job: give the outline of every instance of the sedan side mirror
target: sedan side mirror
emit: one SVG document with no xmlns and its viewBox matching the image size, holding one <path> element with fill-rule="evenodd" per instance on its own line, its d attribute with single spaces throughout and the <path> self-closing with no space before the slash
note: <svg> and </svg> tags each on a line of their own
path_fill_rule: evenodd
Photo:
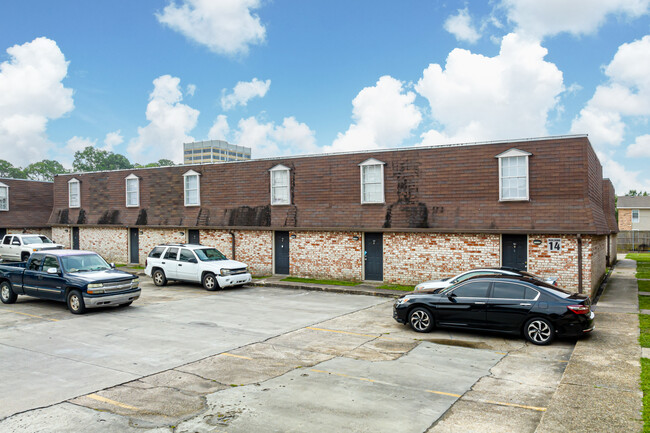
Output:
<svg viewBox="0 0 650 433">
<path fill-rule="evenodd" d="M 448 294 L 448 296 L 447 296 L 450 301 L 453 301 L 457 296 L 456 294 L 452 292 L 453 293 Z"/>
<path fill-rule="evenodd" d="M 109 263 L 109 265 L 111 269 L 115 269 L 115 263 Z"/>
<path fill-rule="evenodd" d="M 49 274 L 59 274 L 59 269 L 55 267 L 49 267 L 46 272 Z"/>
</svg>

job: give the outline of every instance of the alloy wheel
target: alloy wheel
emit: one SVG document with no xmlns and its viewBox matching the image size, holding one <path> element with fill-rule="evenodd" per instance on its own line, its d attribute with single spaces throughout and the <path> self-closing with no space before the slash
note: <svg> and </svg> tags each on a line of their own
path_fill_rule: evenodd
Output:
<svg viewBox="0 0 650 433">
<path fill-rule="evenodd" d="M 214 277 L 210 276 L 206 276 L 204 281 L 205 287 L 205 288 L 209 290 L 215 287 L 215 281 Z"/>
<path fill-rule="evenodd" d="M 9 286 L 5 284 L 6 285 L 2 285 L 1 294 L 3 300 L 8 300 L 10 296 L 10 290 Z"/>
<path fill-rule="evenodd" d="M 411 316 L 410 322 L 413 328 L 418 331 L 423 331 L 427 329 L 430 325 L 430 316 L 425 312 L 421 310 L 414 312 Z"/>
<path fill-rule="evenodd" d="M 79 310 L 80 306 L 80 301 L 78 296 L 73 294 L 70 299 L 70 307 L 75 311 Z"/>
<path fill-rule="evenodd" d="M 549 340 L 551 336 L 551 329 L 546 322 L 539 320 L 535 320 L 529 324 L 527 331 L 531 339 L 535 342 L 539 343 L 543 343 Z"/>
</svg>

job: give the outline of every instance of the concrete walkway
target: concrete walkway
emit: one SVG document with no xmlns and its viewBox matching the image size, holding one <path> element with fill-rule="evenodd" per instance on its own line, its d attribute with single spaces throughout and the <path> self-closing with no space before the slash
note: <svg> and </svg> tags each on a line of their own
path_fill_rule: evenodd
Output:
<svg viewBox="0 0 650 433">
<path fill-rule="evenodd" d="M 640 360 L 642 353 L 638 341 L 639 332 L 638 309 L 638 289 L 635 277 L 636 262 L 619 256 L 619 260 L 595 309 L 597 315 L 596 329 L 591 336 L 578 341 L 559 386 L 536 432 L 639 432 L 643 429 L 642 414 L 642 393 L 640 389 Z"/>
</svg>

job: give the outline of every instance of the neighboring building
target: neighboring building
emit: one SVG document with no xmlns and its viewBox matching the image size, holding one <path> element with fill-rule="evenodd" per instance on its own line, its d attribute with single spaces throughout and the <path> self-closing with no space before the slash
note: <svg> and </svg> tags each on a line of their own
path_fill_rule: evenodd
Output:
<svg viewBox="0 0 650 433">
<path fill-rule="evenodd" d="M 620 196 L 617 197 L 618 219 L 619 221 L 618 226 L 621 231 L 637 230 L 644 231 L 650 231 L 650 196 Z"/>
<path fill-rule="evenodd" d="M 183 143 L 184 151 L 184 164 L 199 164 L 234 161 L 243 161 L 251 159 L 251 148 L 247 147 L 234 145 L 222 140 L 211 140 L 188 143 Z"/>
<path fill-rule="evenodd" d="M 0 178 L 0 240 L 6 233 L 38 233 L 51 237 L 51 229 L 48 222 L 53 207 L 53 182 L 46 182 L 18 179 L 12 179 Z"/>
<path fill-rule="evenodd" d="M 381 280 L 392 283 L 413 284 L 479 267 L 512 266 L 538 274 L 559 276 L 560 285 L 574 290 L 593 291 L 605 274 L 607 263 L 615 258 L 617 230 L 614 213 L 614 190 L 610 181 L 602 178 L 602 167 L 586 135 L 525 140 L 265 159 L 230 163 L 166 167 L 58 175 L 54 182 L 54 205 L 50 220 L 56 242 L 97 251 L 113 262 L 143 263 L 152 246 L 164 242 L 199 242 L 217 247 L 224 253 L 247 263 L 255 275 L 290 274 L 295 276 L 361 280 Z"/>
</svg>

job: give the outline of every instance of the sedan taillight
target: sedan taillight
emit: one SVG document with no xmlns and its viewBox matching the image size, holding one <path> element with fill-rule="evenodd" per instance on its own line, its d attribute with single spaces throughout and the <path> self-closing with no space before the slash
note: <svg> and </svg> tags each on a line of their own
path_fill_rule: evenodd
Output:
<svg viewBox="0 0 650 433">
<path fill-rule="evenodd" d="M 576 314 L 587 314 L 591 311 L 589 306 L 577 304 L 578 305 L 571 305 L 567 306 L 568 309 Z"/>
</svg>

